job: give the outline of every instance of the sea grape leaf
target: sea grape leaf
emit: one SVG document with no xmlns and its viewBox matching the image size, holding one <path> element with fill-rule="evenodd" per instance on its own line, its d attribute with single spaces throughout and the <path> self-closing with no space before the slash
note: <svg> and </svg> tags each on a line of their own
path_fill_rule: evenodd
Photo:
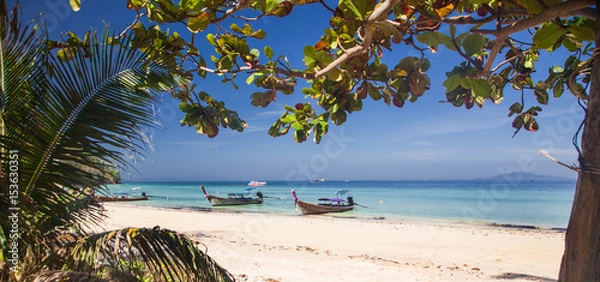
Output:
<svg viewBox="0 0 600 282">
<path fill-rule="evenodd" d="M 209 14 L 210 13 L 204 12 L 199 15 L 194 17 L 190 17 L 188 20 L 187 27 L 191 32 L 196 33 L 200 32 L 207 28 L 210 23 L 210 19 Z"/>
<path fill-rule="evenodd" d="M 81 9 L 81 0 L 70 0 L 69 2 L 73 11 L 77 12 L 78 11 Z"/>
<path fill-rule="evenodd" d="M 444 44 L 448 49 L 452 50 L 456 50 L 451 38 L 447 35 L 444 34 L 440 32 L 432 32 L 428 33 L 425 33 L 417 35 L 417 40 L 420 42 L 432 47 L 436 47 L 441 44 Z"/>
<path fill-rule="evenodd" d="M 533 38 L 533 42 L 536 47 L 540 49 L 549 49 L 554 46 L 554 44 L 565 34 L 565 30 L 555 23 L 551 22 L 544 25 L 534 34 Z"/>
<path fill-rule="evenodd" d="M 573 26 L 568 28 L 569 31 L 577 38 L 582 41 L 591 41 L 595 39 L 595 31 L 589 27 L 587 26 Z"/>
<path fill-rule="evenodd" d="M 548 104 L 549 96 L 548 92 L 544 89 L 540 89 L 536 88 L 534 91 L 534 94 L 538 103 L 545 105 L 547 105 Z"/>
<path fill-rule="evenodd" d="M 480 55 L 487 41 L 487 37 L 484 36 L 479 34 L 472 33 L 465 37 L 462 42 L 462 46 L 467 56 Z"/>
<path fill-rule="evenodd" d="M 448 93 L 457 88 L 460 84 L 460 75 L 456 73 L 457 74 L 453 74 L 446 79 L 443 84 L 446 88 L 446 93 Z"/>
<path fill-rule="evenodd" d="M 271 47 L 269 46 L 265 46 L 264 49 L 264 53 L 268 58 L 269 60 L 273 60 L 272 59 L 274 55 L 274 53 Z"/>
<path fill-rule="evenodd" d="M 471 85 L 472 93 L 476 96 L 484 98 L 488 98 L 492 91 L 491 87 L 488 81 L 484 79 L 480 78 L 476 79 L 471 79 Z"/>
</svg>

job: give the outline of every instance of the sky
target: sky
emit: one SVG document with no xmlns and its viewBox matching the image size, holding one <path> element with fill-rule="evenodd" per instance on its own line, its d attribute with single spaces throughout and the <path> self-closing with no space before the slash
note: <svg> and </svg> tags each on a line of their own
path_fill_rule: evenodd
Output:
<svg viewBox="0 0 600 282">
<path fill-rule="evenodd" d="M 197 134 L 193 128 L 179 126 L 183 115 L 178 108 L 178 102 L 166 94 L 156 105 L 162 129 L 147 129 L 151 144 L 146 155 L 132 160 L 132 167 L 121 174 L 124 181 L 267 180 L 307 180 L 323 178 L 330 180 L 423 180 L 483 178 L 505 173 L 522 172 L 576 178 L 576 173 L 552 162 L 538 153 L 541 148 L 557 159 L 567 164 L 576 163 L 577 155 L 571 140 L 584 116 L 574 97 L 567 92 L 559 99 L 551 98 L 538 119 L 540 130 L 534 133 L 523 130 L 513 137 L 512 118 L 507 117 L 509 105 L 520 100 L 520 93 L 506 88 L 504 102 L 498 105 L 487 102 L 482 109 L 475 107 L 469 110 L 439 102 L 445 99 L 443 83 L 446 73 L 461 61 L 455 53 L 440 46 L 439 52 L 426 54 L 433 67 L 427 72 L 431 80 L 431 89 L 415 103 L 407 102 L 402 109 L 369 100 L 364 103 L 362 111 L 350 114 L 346 123 L 341 126 L 330 124 L 330 131 L 319 145 L 311 141 L 300 144 L 294 142 L 292 135 L 274 138 L 267 134 L 268 129 L 284 111 L 283 106 L 310 101 L 300 91 L 307 84 L 299 83 L 294 94 L 289 96 L 279 94 L 277 100 L 265 108 L 255 108 L 250 103 L 250 96 L 256 89 L 245 84 L 246 74 L 240 75 L 237 82 L 241 89 L 235 90 L 216 76 L 194 79 L 198 90 L 205 91 L 225 102 L 228 108 L 236 110 L 249 126 L 242 134 L 222 129 L 217 137 L 212 139 Z M 66 31 L 74 31 L 81 34 L 90 29 L 101 30 L 105 22 L 117 29 L 122 29 L 133 20 L 134 14 L 126 9 L 125 1 L 82 1 L 82 9 L 78 12 L 71 11 L 66 0 L 22 0 L 23 12 L 28 19 L 42 11 L 52 38 L 56 38 Z M 303 46 L 316 44 L 328 24 L 328 15 L 317 5 L 294 8 L 289 18 L 264 18 L 256 22 L 256 27 L 265 29 L 268 38 L 263 42 L 255 42 L 261 51 L 265 43 L 273 48 L 276 56 L 286 55 L 295 68 L 303 69 Z M 406 46 L 396 45 L 393 52 L 384 54 L 385 61 L 391 67 L 406 56 L 419 54 Z M 543 54 L 536 68 L 543 75 L 551 65 L 562 64 L 564 57 L 560 54 Z M 525 99 L 527 107 L 536 104 L 533 93 L 528 92 Z M 206 54 L 212 52 L 210 46 L 203 41 L 200 53 Z M 188 33 L 183 29 L 176 29 L 182 34 Z"/>
</svg>

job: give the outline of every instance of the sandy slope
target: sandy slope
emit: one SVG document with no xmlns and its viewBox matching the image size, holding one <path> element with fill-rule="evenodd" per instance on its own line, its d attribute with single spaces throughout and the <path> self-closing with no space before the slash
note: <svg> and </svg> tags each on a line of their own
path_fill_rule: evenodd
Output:
<svg viewBox="0 0 600 282">
<path fill-rule="evenodd" d="M 146 227 L 159 226 L 184 233 L 206 245 L 208 254 L 229 270 L 241 281 L 498 281 L 556 281 L 564 244 L 564 232 L 548 230 L 536 230 L 442 223 L 392 222 L 383 220 L 347 219 L 322 216 L 287 216 L 260 214 L 201 212 L 130 207 L 117 204 L 106 204 L 109 218 L 102 227 L 110 229 L 129 226 Z"/>
</svg>

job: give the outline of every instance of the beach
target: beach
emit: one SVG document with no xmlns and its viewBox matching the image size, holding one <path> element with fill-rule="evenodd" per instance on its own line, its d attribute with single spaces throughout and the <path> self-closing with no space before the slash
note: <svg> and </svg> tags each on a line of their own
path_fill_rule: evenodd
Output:
<svg viewBox="0 0 600 282">
<path fill-rule="evenodd" d="M 564 246 L 564 231 L 559 230 L 506 227 L 448 222 L 395 220 L 325 216 L 305 216 L 262 213 L 199 211 L 144 207 L 116 204 L 104 204 L 108 217 L 96 231 L 128 227 L 160 227 L 177 231 L 202 244 L 209 255 L 234 275 L 238 281 L 503 281 L 556 281 Z"/>
</svg>

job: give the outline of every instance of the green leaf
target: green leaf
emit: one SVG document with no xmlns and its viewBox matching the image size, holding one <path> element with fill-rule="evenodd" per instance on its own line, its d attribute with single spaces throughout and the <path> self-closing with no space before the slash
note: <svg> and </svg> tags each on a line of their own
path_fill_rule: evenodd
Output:
<svg viewBox="0 0 600 282">
<path fill-rule="evenodd" d="M 397 70 L 395 69 L 388 72 L 387 75 L 390 79 L 394 79 L 408 76 L 408 72 L 404 70 Z"/>
<path fill-rule="evenodd" d="M 214 46 L 216 46 L 215 35 L 211 33 L 207 34 L 206 38 L 209 43 Z"/>
<path fill-rule="evenodd" d="M 222 70 L 232 69 L 230 68 L 232 68 L 234 64 L 233 59 L 231 56 L 228 55 L 223 57 L 217 62 L 217 67 Z"/>
<path fill-rule="evenodd" d="M 540 1 L 524 0 L 516 0 L 517 4 L 522 7 L 525 7 L 526 11 L 530 14 L 536 14 L 540 13 L 543 9 L 539 2 Z"/>
<path fill-rule="evenodd" d="M 240 28 L 237 24 L 233 23 L 230 25 L 230 29 L 233 31 L 237 32 L 241 34 L 243 34 L 242 28 Z"/>
<path fill-rule="evenodd" d="M 553 90 L 553 95 L 556 99 L 557 98 L 561 97 L 564 91 L 564 85 L 561 80 L 555 86 Z"/>
<path fill-rule="evenodd" d="M 565 30 L 556 24 L 554 23 L 547 23 L 534 34 L 533 38 L 533 42 L 536 47 L 540 49 L 549 49 L 554 46 L 557 41 L 565 34 Z"/>
<path fill-rule="evenodd" d="M 480 78 L 476 79 L 472 79 L 472 93 L 477 96 L 480 97 L 487 98 L 491 94 L 492 90 L 490 85 L 488 81 L 484 79 Z"/>
<path fill-rule="evenodd" d="M 298 120 L 296 118 L 296 114 L 287 114 L 287 113 L 283 115 L 282 116 L 280 119 L 281 122 L 284 123 L 290 123 L 295 122 L 296 125 L 298 123 L 294 121 Z M 298 128 L 301 129 L 302 129 L 302 127 Z M 296 129 L 295 126 L 294 128 Z"/>
<path fill-rule="evenodd" d="M 430 69 L 431 63 L 427 58 L 422 58 L 424 59 L 419 60 L 420 71 L 423 72 L 425 72 Z"/>
<path fill-rule="evenodd" d="M 568 32 L 569 30 L 575 37 L 581 41 L 591 41 L 595 40 L 596 35 L 594 30 L 587 26 L 573 26 L 568 28 Z"/>
<path fill-rule="evenodd" d="M 452 91 L 457 88 L 460 84 L 460 82 L 461 78 L 459 74 L 453 74 L 446 79 L 443 84 L 446 88 L 446 93 L 448 93 Z"/>
<path fill-rule="evenodd" d="M 276 0 L 266 0 L 265 3 L 266 4 L 264 12 L 268 13 L 275 9 L 278 3 L 278 1 Z M 256 1 L 259 3 L 262 1 Z"/>
<path fill-rule="evenodd" d="M 265 46 L 264 49 L 264 54 L 269 58 L 267 59 L 272 60 L 274 53 L 271 47 L 269 46 Z"/>
<path fill-rule="evenodd" d="M 81 0 L 69 0 L 70 5 L 73 11 L 78 12 L 81 8 Z"/>
<path fill-rule="evenodd" d="M 270 15 L 274 15 L 281 18 L 286 16 L 290 14 L 294 6 L 290 1 L 284 1 L 276 5 L 276 7 L 269 12 Z"/>
<path fill-rule="evenodd" d="M 448 49 L 452 50 L 456 50 L 451 38 L 447 35 L 444 34 L 440 32 L 431 32 L 429 33 L 425 33 L 417 35 L 417 40 L 422 43 L 426 44 L 432 47 L 436 47 L 440 44 L 444 44 Z"/>
<path fill-rule="evenodd" d="M 246 83 L 249 84 L 250 84 L 254 81 L 255 75 L 253 74 L 251 75 L 246 79 Z"/>
<path fill-rule="evenodd" d="M 73 59 L 76 53 L 75 48 L 64 48 L 57 51 L 57 55 L 58 59 L 62 62 L 67 62 Z"/>
<path fill-rule="evenodd" d="M 470 56 L 482 54 L 483 48 L 487 42 L 488 38 L 484 36 L 479 34 L 471 33 L 473 34 L 470 34 L 463 40 L 461 44 L 464 50 L 466 55 L 470 57 Z"/>
<path fill-rule="evenodd" d="M 369 89 L 368 93 L 371 98 L 375 101 L 376 101 L 380 100 L 382 96 L 380 91 L 374 87 L 369 87 Z"/>
<path fill-rule="evenodd" d="M 517 102 L 513 104 L 509 107 L 509 113 L 508 117 L 512 116 L 514 114 L 519 114 L 521 113 L 523 109 L 521 104 Z"/>
<path fill-rule="evenodd" d="M 419 58 L 411 56 L 410 57 L 406 57 L 401 60 L 395 67 L 396 70 L 403 70 L 408 73 L 413 71 L 415 67 L 415 65 Z"/>
<path fill-rule="evenodd" d="M 305 65 L 309 68 L 314 68 L 316 64 L 317 60 L 316 58 L 317 56 L 314 46 L 308 45 L 304 47 L 304 52 L 305 56 L 304 61 Z"/>
<path fill-rule="evenodd" d="M 356 19 L 362 20 L 363 18 L 363 16 L 355 5 L 353 1 L 351 0 L 341 0 L 339 6 L 339 8 L 343 11 L 344 11 L 347 16 L 350 16 L 350 14 L 345 12 L 351 11 L 350 12 L 355 16 Z"/>
<path fill-rule="evenodd" d="M 472 89 L 473 79 L 466 77 L 460 77 L 460 85 L 461 87 L 467 89 Z"/>
<path fill-rule="evenodd" d="M 251 37 L 259 39 L 264 39 L 266 36 L 266 32 L 264 30 L 260 29 L 260 30 L 254 32 L 249 35 Z"/>
<path fill-rule="evenodd" d="M 203 8 L 204 2 L 205 1 L 199 0 L 181 0 L 179 4 L 179 7 L 188 12 L 188 15 L 197 14 Z M 142 2 L 146 2 L 143 0 L 138 0 L 136 1 Z M 132 2 L 136 0 L 134 0 L 130 1 Z"/>
<path fill-rule="evenodd" d="M 550 68 L 551 72 L 551 73 L 558 74 L 562 73 L 564 72 L 564 68 L 560 66 L 556 65 Z"/>
<path fill-rule="evenodd" d="M 542 89 L 536 89 L 534 90 L 534 94 L 536 97 L 537 102 L 543 105 L 548 105 L 549 95 L 546 90 Z"/>
<path fill-rule="evenodd" d="M 580 42 L 569 37 L 566 37 L 562 42 L 563 46 L 568 50 L 572 52 L 576 52 L 578 49 L 579 48 L 583 47 L 582 46 L 581 42 Z"/>
<path fill-rule="evenodd" d="M 132 6 L 138 8 L 143 6 L 146 2 L 146 0 L 131 0 L 128 2 L 130 2 Z"/>
<path fill-rule="evenodd" d="M 194 17 L 190 17 L 188 20 L 187 27 L 191 32 L 196 33 L 200 32 L 207 28 L 210 23 L 210 17 L 208 13 L 204 12 L 199 15 Z"/>
</svg>

